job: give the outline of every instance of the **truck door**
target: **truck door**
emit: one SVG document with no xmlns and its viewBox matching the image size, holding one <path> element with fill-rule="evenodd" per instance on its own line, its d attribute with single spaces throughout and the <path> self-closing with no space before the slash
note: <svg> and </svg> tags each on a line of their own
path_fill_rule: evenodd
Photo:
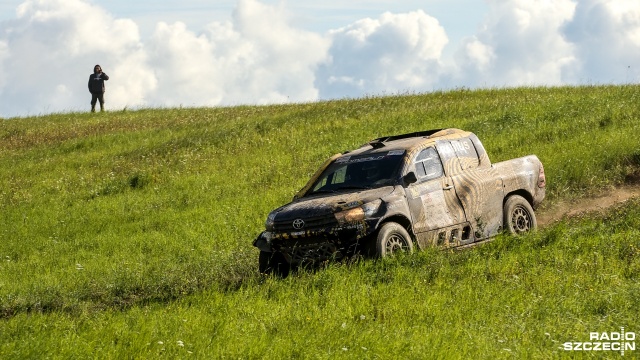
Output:
<svg viewBox="0 0 640 360">
<path fill-rule="evenodd" d="M 414 231 L 419 238 L 425 238 L 427 233 L 457 225 L 466 221 L 464 210 L 456 195 L 454 185 L 450 177 L 445 176 L 441 159 L 433 146 L 420 151 L 413 160 L 408 171 L 414 171 L 418 181 L 406 188 L 406 194 L 411 213 Z"/>
</svg>

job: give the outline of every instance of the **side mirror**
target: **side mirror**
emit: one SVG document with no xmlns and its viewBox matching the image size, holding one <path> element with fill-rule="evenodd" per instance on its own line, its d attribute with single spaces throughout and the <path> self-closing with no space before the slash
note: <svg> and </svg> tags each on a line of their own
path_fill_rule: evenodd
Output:
<svg viewBox="0 0 640 360">
<path fill-rule="evenodd" d="M 402 178 L 404 187 L 406 187 L 413 183 L 417 182 L 417 178 L 415 173 L 413 172 L 409 172 Z"/>
</svg>

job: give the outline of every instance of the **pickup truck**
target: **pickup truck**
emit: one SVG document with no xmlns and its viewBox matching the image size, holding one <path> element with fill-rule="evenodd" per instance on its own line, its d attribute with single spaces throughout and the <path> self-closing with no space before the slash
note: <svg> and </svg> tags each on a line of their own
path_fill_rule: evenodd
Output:
<svg viewBox="0 0 640 360">
<path fill-rule="evenodd" d="M 259 249 L 259 269 L 261 273 L 274 273 L 286 276 L 292 267 L 360 254 L 383 257 L 397 251 L 409 252 L 430 246 L 447 247 L 459 247 L 486 240 L 504 230 L 516 235 L 536 229 L 537 224 L 534 209 L 544 200 L 546 181 L 543 165 L 535 155 L 492 164 L 481 142 L 475 134 L 457 129 L 441 129 L 377 138 L 355 150 L 335 155 L 326 161 L 307 183 L 294 197 L 293 201 L 272 211 L 267 217 L 265 229 L 252 244 Z"/>
</svg>

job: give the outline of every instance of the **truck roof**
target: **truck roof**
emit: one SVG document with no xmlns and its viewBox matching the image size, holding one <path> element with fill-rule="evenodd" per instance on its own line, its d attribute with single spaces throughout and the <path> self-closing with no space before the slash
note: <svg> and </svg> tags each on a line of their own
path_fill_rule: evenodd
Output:
<svg viewBox="0 0 640 360">
<path fill-rule="evenodd" d="M 351 155 L 356 155 L 366 153 L 380 152 L 394 150 L 404 150 L 409 151 L 430 146 L 437 140 L 450 139 L 457 139 L 469 136 L 470 132 L 454 128 L 448 128 L 446 129 L 439 129 L 396 135 L 380 137 L 373 140 L 352 151 L 347 152 Z"/>
</svg>

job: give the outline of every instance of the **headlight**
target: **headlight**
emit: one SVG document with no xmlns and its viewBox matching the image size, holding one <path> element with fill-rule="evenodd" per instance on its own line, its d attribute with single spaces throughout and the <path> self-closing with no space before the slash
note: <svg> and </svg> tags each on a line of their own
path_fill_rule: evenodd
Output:
<svg viewBox="0 0 640 360">
<path fill-rule="evenodd" d="M 367 203 L 359 207 L 354 208 L 336 213 L 334 214 L 336 219 L 340 225 L 361 221 L 368 217 L 373 216 L 378 210 L 382 202 L 380 199 Z"/>
<path fill-rule="evenodd" d="M 271 212 L 268 216 L 266 222 L 265 221 L 265 226 L 266 230 L 273 230 L 273 225 L 274 227 L 276 213 L 275 212 Z"/>
</svg>

